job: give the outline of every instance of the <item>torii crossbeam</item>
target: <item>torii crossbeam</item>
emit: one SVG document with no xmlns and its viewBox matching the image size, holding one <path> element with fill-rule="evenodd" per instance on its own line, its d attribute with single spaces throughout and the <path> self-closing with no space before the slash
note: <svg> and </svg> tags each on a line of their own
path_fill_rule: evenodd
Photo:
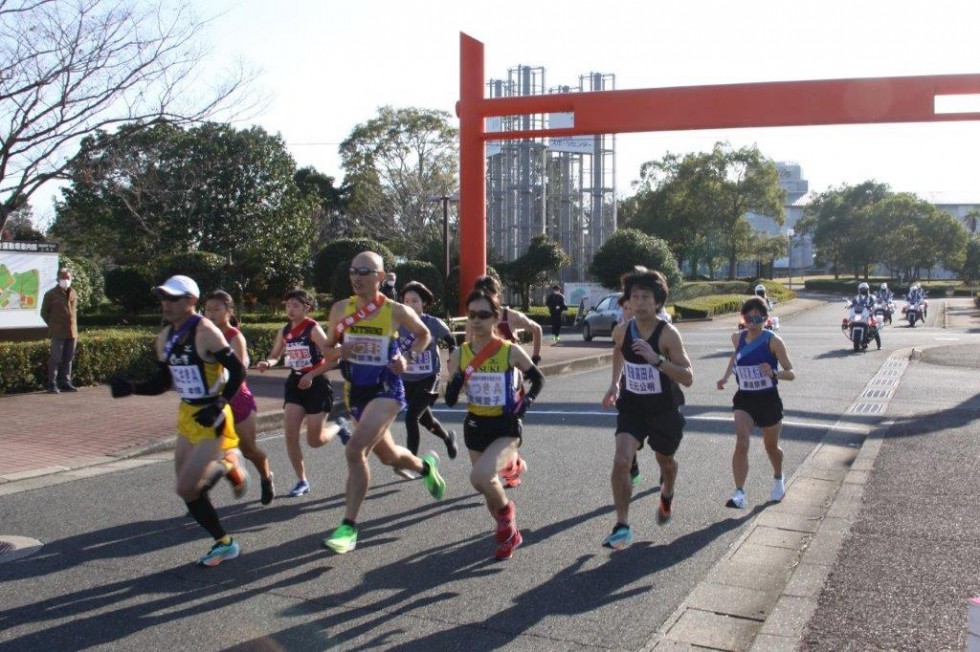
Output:
<svg viewBox="0 0 980 652">
<path fill-rule="evenodd" d="M 485 97 L 484 43 L 460 32 L 460 99 L 455 108 L 460 121 L 460 201 L 459 205 L 460 277 L 460 315 L 465 312 L 464 298 L 476 279 L 486 272 L 486 209 L 485 142 L 494 140 L 681 130 L 870 123 L 926 122 L 980 120 L 980 112 L 936 113 L 935 102 L 937 96 L 980 94 L 980 74 L 777 82 L 554 94 L 489 99 Z M 561 112 L 574 114 L 573 126 L 567 128 L 485 133 L 485 117 Z"/>
</svg>

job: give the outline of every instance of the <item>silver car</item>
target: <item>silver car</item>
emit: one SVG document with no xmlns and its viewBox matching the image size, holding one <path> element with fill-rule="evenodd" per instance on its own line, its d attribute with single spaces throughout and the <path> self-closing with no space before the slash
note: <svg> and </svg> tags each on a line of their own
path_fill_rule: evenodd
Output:
<svg viewBox="0 0 980 652">
<path fill-rule="evenodd" d="M 609 294 L 601 300 L 596 306 L 590 308 L 583 320 L 582 326 L 583 340 L 590 341 L 597 335 L 611 336 L 613 329 L 622 319 L 622 308 L 617 304 L 621 294 Z"/>
</svg>

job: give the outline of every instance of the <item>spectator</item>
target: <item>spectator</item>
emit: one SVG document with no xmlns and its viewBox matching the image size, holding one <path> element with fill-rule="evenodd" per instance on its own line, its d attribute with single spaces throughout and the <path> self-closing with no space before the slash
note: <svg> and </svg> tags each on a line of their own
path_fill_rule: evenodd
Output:
<svg viewBox="0 0 980 652">
<path fill-rule="evenodd" d="M 386 280 L 382 282 L 379 289 L 382 294 L 389 299 L 393 300 L 397 300 L 396 281 L 396 272 L 388 272 Z"/>
<path fill-rule="evenodd" d="M 71 381 L 72 363 L 75 353 L 78 334 L 77 325 L 77 292 L 71 288 L 72 272 L 65 268 L 59 268 L 57 285 L 45 293 L 42 301 L 41 316 L 48 327 L 48 335 L 51 339 L 51 353 L 49 358 L 47 392 L 53 394 L 78 391 Z"/>
<path fill-rule="evenodd" d="M 551 322 L 553 345 L 559 344 L 563 313 L 568 307 L 565 302 L 565 298 L 559 285 L 553 285 L 550 293 L 546 300 L 546 304 L 549 311 Z"/>
</svg>

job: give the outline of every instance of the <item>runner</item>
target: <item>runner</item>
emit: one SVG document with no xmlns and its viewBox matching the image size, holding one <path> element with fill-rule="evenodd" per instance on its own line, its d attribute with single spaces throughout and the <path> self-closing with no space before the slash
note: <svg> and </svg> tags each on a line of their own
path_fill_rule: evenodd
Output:
<svg viewBox="0 0 980 652">
<path fill-rule="evenodd" d="M 320 325 L 307 315 L 313 306 L 313 297 L 305 289 L 295 288 L 285 293 L 284 300 L 288 322 L 278 333 L 269 356 L 257 364 L 257 369 L 263 373 L 276 364 L 285 351 L 286 365 L 292 370 L 285 383 L 284 402 L 284 427 L 287 452 L 297 478 L 296 483 L 286 496 L 295 497 L 310 493 L 311 485 L 307 477 L 302 449 L 299 438 L 301 428 L 305 420 L 308 446 L 318 449 L 338 436 L 344 444 L 350 436 L 346 419 L 338 418 L 336 424 L 326 425 L 326 418 L 330 413 L 333 401 L 332 387 L 325 375 L 329 368 L 327 361 L 323 354 L 327 346 L 327 337 Z"/>
<path fill-rule="evenodd" d="M 261 495 L 261 503 L 267 505 L 271 503 L 274 497 L 273 475 L 270 468 L 267 454 L 257 446 L 256 439 L 257 430 L 256 425 L 257 406 L 253 394 L 244 381 L 240 389 L 230 403 L 234 419 L 235 430 L 238 435 L 240 448 L 244 456 L 251 461 L 260 475 Z M 220 289 L 209 294 L 205 300 L 205 316 L 213 322 L 223 334 L 234 352 L 246 369 L 250 366 L 245 337 L 237 327 L 238 323 L 234 310 L 234 301 L 230 294 Z"/>
<path fill-rule="evenodd" d="M 439 455 L 431 451 L 419 458 L 403 447 L 396 445 L 390 431 L 391 424 L 406 404 L 404 387 L 401 377 L 407 366 L 407 360 L 398 347 L 397 334 L 402 326 L 415 338 L 407 354 L 416 359 L 428 349 L 431 336 L 426 326 L 415 312 L 402 304 L 389 300 L 378 290 L 385 275 L 381 255 L 366 250 L 354 257 L 349 270 L 354 296 L 335 303 L 331 310 L 327 346 L 331 348 L 331 356 L 339 356 L 345 380 L 345 400 L 355 421 L 354 431 L 346 448 L 348 471 L 345 518 L 322 544 L 339 555 L 354 550 L 357 542 L 357 519 L 371 480 L 368 456 L 372 451 L 384 465 L 419 473 L 429 493 L 438 501 L 445 495 L 445 483 L 438 470 Z"/>
<path fill-rule="evenodd" d="M 742 510 L 746 504 L 745 484 L 749 467 L 748 454 L 752 429 L 754 425 L 761 429 L 765 448 L 774 474 L 771 500 L 778 502 L 785 496 L 785 483 L 782 470 L 783 452 L 779 445 L 783 408 L 777 386 L 779 380 L 791 381 L 796 378 L 783 341 L 771 331 L 764 328 L 769 309 L 767 301 L 759 296 L 744 301 L 741 311 L 746 329 L 732 335 L 732 343 L 735 348 L 722 378 L 717 381 L 717 388 L 722 391 L 733 372 L 737 377 L 738 388 L 732 400 L 736 435 L 736 443 L 732 458 L 732 469 L 736 488 L 725 506 Z"/>
<path fill-rule="evenodd" d="M 111 392 L 114 399 L 132 395 L 159 395 L 173 386 L 181 397 L 177 419 L 178 434 L 175 453 L 176 493 L 184 500 L 191 515 L 216 541 L 208 553 L 198 560 L 198 565 L 215 566 L 240 554 L 239 545 L 224 530 L 206 488 L 224 473 L 247 485 L 247 471 L 240 465 L 237 453 L 223 456 L 222 445 L 235 446 L 238 440 L 233 424 L 233 415 L 229 404 L 241 387 L 245 374 L 245 367 L 232 350 L 220 331 L 210 320 L 194 313 L 200 294 L 197 284 L 188 276 L 176 275 L 152 290 L 160 299 L 163 317 L 169 324 L 159 333 L 156 343 L 158 370 L 150 379 L 135 383 L 120 377 L 111 378 Z"/>
<path fill-rule="evenodd" d="M 469 405 L 464 427 L 464 440 L 473 466 L 470 476 L 471 485 L 483 495 L 491 515 L 496 521 L 495 541 L 498 545 L 494 556 L 499 560 L 509 559 L 523 540 L 516 524 L 516 506 L 506 495 L 498 476 L 502 468 L 510 463 L 520 443 L 523 429 L 521 420 L 538 395 L 544 384 L 544 377 L 522 348 L 499 338 L 494 332 L 501 310 L 496 298 L 482 290 L 474 290 L 467 297 L 468 321 L 473 337 L 452 354 L 448 366 L 453 377 L 446 389 L 445 401 L 451 407 L 457 403 L 460 391 L 465 388 Z M 520 374 L 515 373 L 515 368 L 521 370 L 532 385 L 526 395 L 519 392 Z"/>
<path fill-rule="evenodd" d="M 541 358 L 540 354 L 541 350 L 542 330 L 541 326 L 519 311 L 504 307 L 495 331 L 503 339 L 514 343 L 518 342 L 515 332 L 522 329 L 532 335 L 532 351 L 531 360 L 536 365 L 540 364 Z M 519 486 L 522 482 L 521 476 L 527 471 L 528 466 L 522 456 L 515 450 L 513 460 L 500 471 L 505 487 L 511 488 Z M 482 289 L 495 298 L 499 302 L 501 289 L 498 282 L 494 277 L 487 275 L 478 278 L 474 285 L 474 289 Z M 467 339 L 472 339 L 472 334 L 467 323 Z"/>
<path fill-rule="evenodd" d="M 689 387 L 693 381 L 692 367 L 677 328 L 656 317 L 668 297 L 668 288 L 663 275 L 652 271 L 636 271 L 626 277 L 624 287 L 634 319 L 613 328 L 613 339 L 615 343 L 612 371 L 612 382 L 601 403 L 605 409 L 615 405 L 618 410 L 615 454 L 611 480 L 617 520 L 611 534 L 605 538 L 602 545 L 619 550 L 633 543 L 633 531 L 629 523 L 629 507 L 632 494 L 630 471 L 631 462 L 638 449 L 648 440 L 653 449 L 662 474 L 661 489 L 657 518 L 659 525 L 667 524 L 672 515 L 672 503 L 678 468 L 674 455 L 683 436 L 684 418 L 679 412 L 678 383 Z"/>
<path fill-rule="evenodd" d="M 407 435 L 407 447 L 413 455 L 417 455 L 420 443 L 419 423 L 444 442 L 450 459 L 455 459 L 458 452 L 457 436 L 454 430 L 446 430 L 434 416 L 430 408 L 438 396 L 438 387 L 441 365 L 438 342 L 446 342 L 451 354 L 456 348 L 456 341 L 445 321 L 425 312 L 435 299 L 432 293 L 425 285 L 412 280 L 401 289 L 401 302 L 415 311 L 430 332 L 432 339 L 427 349 L 414 360 L 409 356 L 407 367 L 402 376 L 408 405 L 405 420 Z M 399 330 L 399 345 L 402 352 L 408 352 L 414 342 L 414 335 L 403 325 Z M 396 474 L 411 479 L 415 477 L 410 471 L 396 468 Z"/>
</svg>

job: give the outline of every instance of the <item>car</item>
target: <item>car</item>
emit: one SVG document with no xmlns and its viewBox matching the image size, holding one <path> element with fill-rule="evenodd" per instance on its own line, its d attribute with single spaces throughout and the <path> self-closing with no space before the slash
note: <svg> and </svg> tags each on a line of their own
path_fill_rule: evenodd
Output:
<svg viewBox="0 0 980 652">
<path fill-rule="evenodd" d="M 596 306 L 590 308 L 583 320 L 582 325 L 583 340 L 590 341 L 597 335 L 611 336 L 613 329 L 622 319 L 622 308 L 617 304 L 621 295 L 617 293 L 605 296 Z"/>
</svg>

